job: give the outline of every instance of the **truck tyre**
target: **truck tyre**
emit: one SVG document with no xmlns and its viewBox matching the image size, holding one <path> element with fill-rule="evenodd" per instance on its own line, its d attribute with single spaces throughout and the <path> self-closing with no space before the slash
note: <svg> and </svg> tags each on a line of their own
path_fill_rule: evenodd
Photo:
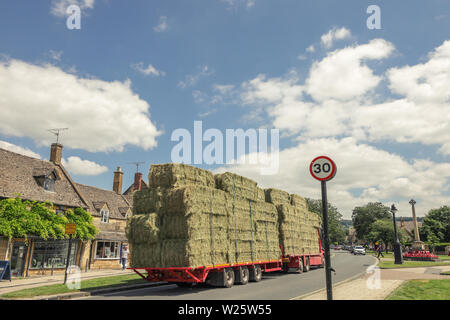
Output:
<svg viewBox="0 0 450 320">
<path fill-rule="evenodd" d="M 304 272 L 308 272 L 310 269 L 310 265 L 309 256 L 308 258 L 307 256 L 306 261 L 304 268 Z"/>
<path fill-rule="evenodd" d="M 241 285 L 246 285 L 249 281 L 249 271 L 247 267 L 245 266 L 242 267 L 235 271 L 235 282 Z"/>
<path fill-rule="evenodd" d="M 250 271 L 249 269 L 249 280 L 253 282 L 257 282 L 261 281 L 262 277 L 262 271 L 260 266 L 259 265 L 255 265 Z"/>
<path fill-rule="evenodd" d="M 225 276 L 224 283 L 224 287 L 229 288 L 231 288 L 234 284 L 235 277 L 234 272 L 234 270 L 230 268 L 229 268 L 225 270 Z"/>
</svg>

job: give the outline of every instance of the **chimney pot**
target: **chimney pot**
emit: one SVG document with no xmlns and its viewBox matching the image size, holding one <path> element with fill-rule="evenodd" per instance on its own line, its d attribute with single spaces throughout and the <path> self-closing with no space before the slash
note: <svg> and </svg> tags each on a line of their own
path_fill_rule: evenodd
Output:
<svg viewBox="0 0 450 320">
<path fill-rule="evenodd" d="M 50 155 L 50 161 L 56 164 L 61 164 L 62 152 L 63 147 L 62 145 L 57 143 L 53 143 L 51 146 Z"/>
</svg>

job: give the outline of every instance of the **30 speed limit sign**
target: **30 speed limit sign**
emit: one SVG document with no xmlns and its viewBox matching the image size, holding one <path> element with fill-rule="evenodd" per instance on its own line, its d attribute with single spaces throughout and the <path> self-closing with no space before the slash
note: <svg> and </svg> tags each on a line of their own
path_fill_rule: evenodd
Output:
<svg viewBox="0 0 450 320">
<path fill-rule="evenodd" d="M 332 179 L 336 174 L 336 166 L 334 162 L 329 157 L 323 156 L 319 156 L 312 161 L 310 165 L 310 172 L 312 176 L 316 179 L 320 181 L 328 181 Z"/>
</svg>

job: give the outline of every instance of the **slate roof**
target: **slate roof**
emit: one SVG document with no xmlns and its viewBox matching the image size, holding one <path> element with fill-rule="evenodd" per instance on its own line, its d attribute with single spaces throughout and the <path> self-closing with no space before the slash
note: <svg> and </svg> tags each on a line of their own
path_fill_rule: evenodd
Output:
<svg viewBox="0 0 450 320">
<path fill-rule="evenodd" d="M 87 208 L 87 204 L 83 202 L 83 197 L 77 191 L 70 177 L 63 167 L 52 162 L 29 157 L 0 148 L 0 197 L 5 198 L 14 198 L 18 192 L 23 199 L 39 201 L 49 201 L 57 205 L 62 205 L 72 207 L 80 207 Z M 46 191 L 37 181 L 35 177 L 42 176 L 47 176 L 54 172 L 57 176 L 54 186 L 54 192 Z"/>
<path fill-rule="evenodd" d="M 125 215 L 129 208 L 131 209 L 131 206 L 128 202 L 125 197 L 115 192 L 81 184 L 75 183 L 77 187 L 85 197 L 87 201 L 89 206 L 89 210 L 93 216 L 100 216 L 100 211 L 102 207 L 106 204 L 110 211 L 110 218 L 117 219 L 126 219 Z"/>
</svg>

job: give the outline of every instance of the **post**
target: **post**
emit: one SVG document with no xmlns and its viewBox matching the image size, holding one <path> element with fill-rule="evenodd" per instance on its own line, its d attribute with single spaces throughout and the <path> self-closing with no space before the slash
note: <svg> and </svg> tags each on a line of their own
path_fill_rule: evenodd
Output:
<svg viewBox="0 0 450 320">
<path fill-rule="evenodd" d="M 65 273 L 64 282 L 64 284 L 66 284 L 67 278 L 67 271 L 69 266 L 70 258 L 71 249 L 72 241 L 72 234 L 70 234 L 69 239 L 69 244 L 67 257 Z"/>
<path fill-rule="evenodd" d="M 401 246 L 400 242 L 399 242 L 395 218 L 395 213 L 397 210 L 393 204 L 391 207 L 391 211 L 393 215 L 394 231 L 394 250 L 395 264 L 403 264 L 403 260 Z"/>
<path fill-rule="evenodd" d="M 332 288 L 331 269 L 330 250 L 329 243 L 328 220 L 328 209 L 327 198 L 326 181 L 321 181 L 322 202 L 323 220 L 324 237 L 325 253 L 326 275 L 327 300 L 332 300 Z"/>
</svg>

